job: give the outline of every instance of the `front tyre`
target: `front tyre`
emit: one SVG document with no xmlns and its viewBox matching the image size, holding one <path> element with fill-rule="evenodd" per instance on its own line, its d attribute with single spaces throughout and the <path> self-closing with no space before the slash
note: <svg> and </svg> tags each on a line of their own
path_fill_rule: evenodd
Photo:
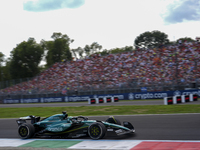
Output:
<svg viewBox="0 0 200 150">
<path fill-rule="evenodd" d="M 35 133 L 35 129 L 33 125 L 32 124 L 24 123 L 25 124 L 21 124 L 18 128 L 18 132 L 19 136 L 23 139 L 27 139 L 33 137 L 34 133 Z"/>
<path fill-rule="evenodd" d="M 88 129 L 88 133 L 90 137 L 91 138 L 95 140 L 96 140 L 100 139 L 104 137 L 106 133 L 106 127 L 100 122 L 94 122 L 96 123 L 92 123 L 89 127 Z"/>
</svg>

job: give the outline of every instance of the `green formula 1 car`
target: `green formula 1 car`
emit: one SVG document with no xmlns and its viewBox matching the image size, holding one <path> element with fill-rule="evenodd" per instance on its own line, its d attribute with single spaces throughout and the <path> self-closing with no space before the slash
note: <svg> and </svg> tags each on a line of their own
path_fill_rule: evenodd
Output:
<svg viewBox="0 0 200 150">
<path fill-rule="evenodd" d="M 62 112 L 62 114 L 57 114 L 44 119 L 40 120 L 40 117 L 31 116 L 23 117 L 22 117 L 17 120 L 16 119 L 18 126 L 18 133 L 21 138 L 26 139 L 34 137 L 42 136 L 46 136 L 50 137 L 55 136 L 62 138 L 78 138 L 84 136 L 88 136 L 91 138 L 96 140 L 104 137 L 106 133 L 109 134 L 122 135 L 132 133 L 136 132 L 135 131 L 133 125 L 129 122 L 124 121 L 122 126 L 120 121 L 112 116 L 110 117 L 105 121 L 94 120 L 90 120 L 89 121 L 87 117 L 80 116 L 76 117 L 68 117 L 68 115 L 66 112 Z"/>
</svg>

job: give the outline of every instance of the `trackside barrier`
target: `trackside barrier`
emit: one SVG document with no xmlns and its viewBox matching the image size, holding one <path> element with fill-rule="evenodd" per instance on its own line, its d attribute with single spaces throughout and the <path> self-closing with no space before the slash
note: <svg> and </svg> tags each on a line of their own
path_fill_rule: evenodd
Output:
<svg viewBox="0 0 200 150">
<path fill-rule="evenodd" d="M 182 97 L 180 96 L 173 96 L 173 104 L 181 103 L 182 101 Z"/>
<path fill-rule="evenodd" d="M 186 95 L 185 98 L 185 102 L 189 102 L 190 100 L 190 99 L 189 95 Z"/>
<path fill-rule="evenodd" d="M 173 97 L 164 97 L 164 105 L 174 104 L 173 103 Z"/>
<path fill-rule="evenodd" d="M 117 97 L 112 97 L 112 102 L 118 102 L 119 100 L 119 98 Z"/>
<path fill-rule="evenodd" d="M 193 94 L 190 94 L 189 96 L 189 100 L 190 102 L 193 101 Z"/>
<path fill-rule="evenodd" d="M 198 95 L 194 94 L 189 94 L 191 95 L 184 95 L 178 96 L 168 97 L 164 97 L 164 105 L 175 104 L 188 102 L 197 101 L 198 99 Z"/>
<path fill-rule="evenodd" d="M 98 98 L 89 98 L 88 100 L 88 104 L 94 104 L 98 101 L 96 99 Z"/>
<path fill-rule="evenodd" d="M 98 98 L 98 103 L 104 103 L 104 99 L 102 98 Z"/>
<path fill-rule="evenodd" d="M 186 99 L 186 95 L 181 95 L 181 102 L 184 103 L 187 101 L 184 99 Z"/>
<path fill-rule="evenodd" d="M 117 97 L 102 97 L 98 98 L 89 98 L 88 100 L 88 104 L 94 104 L 105 103 L 118 102 L 119 100 L 119 98 Z"/>
<path fill-rule="evenodd" d="M 198 101 L 198 96 L 199 95 L 195 94 L 193 96 L 193 101 Z"/>
<path fill-rule="evenodd" d="M 112 102 L 112 97 L 104 97 L 104 103 L 108 103 Z"/>
<path fill-rule="evenodd" d="M 195 95 L 191 94 L 189 95 L 190 97 L 190 101 L 197 101 L 198 99 L 198 95 L 194 94 Z"/>
</svg>

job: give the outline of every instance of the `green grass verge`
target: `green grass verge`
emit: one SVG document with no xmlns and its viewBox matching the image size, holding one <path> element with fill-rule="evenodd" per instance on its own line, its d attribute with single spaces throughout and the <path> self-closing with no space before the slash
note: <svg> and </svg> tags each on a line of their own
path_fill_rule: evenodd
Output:
<svg viewBox="0 0 200 150">
<path fill-rule="evenodd" d="M 63 111 L 67 111 L 70 117 L 71 116 L 76 116 L 80 115 L 87 116 L 111 115 L 126 115 L 147 114 L 165 114 L 186 113 L 200 113 L 200 104 L 196 104 L 196 105 L 191 104 L 189 105 L 143 105 L 115 106 L 90 106 L 70 107 L 41 107 L 21 108 L 0 108 L 0 118 L 16 118 L 31 115 L 39 116 L 44 117 L 50 116 L 54 114 L 59 114 Z"/>
</svg>

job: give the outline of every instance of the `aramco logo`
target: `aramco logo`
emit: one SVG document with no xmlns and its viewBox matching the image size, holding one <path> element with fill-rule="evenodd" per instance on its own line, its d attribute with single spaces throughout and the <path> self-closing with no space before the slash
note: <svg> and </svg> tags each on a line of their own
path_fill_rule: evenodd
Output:
<svg viewBox="0 0 200 150">
<path fill-rule="evenodd" d="M 174 92 L 174 96 L 180 96 L 181 94 L 181 92 L 177 90 Z"/>
<path fill-rule="evenodd" d="M 134 94 L 133 93 L 129 93 L 128 97 L 130 101 L 131 100 L 134 100 Z"/>
</svg>

